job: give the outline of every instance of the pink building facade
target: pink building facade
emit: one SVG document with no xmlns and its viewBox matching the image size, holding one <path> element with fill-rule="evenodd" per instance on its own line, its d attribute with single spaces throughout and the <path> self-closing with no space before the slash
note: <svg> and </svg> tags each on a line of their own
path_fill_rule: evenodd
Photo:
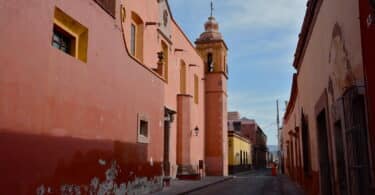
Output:
<svg viewBox="0 0 375 195">
<path fill-rule="evenodd" d="M 82 0 L 50 1 L 46 2 L 18 0 L 0 2 L 1 23 L 5 26 L 0 32 L 2 44 L 0 48 L 0 148 L 1 192 L 5 194 L 40 194 L 74 192 L 87 193 L 92 192 L 147 193 L 160 190 L 165 177 L 198 178 L 206 174 L 206 161 L 207 132 L 216 133 L 206 126 L 207 122 L 215 124 L 226 124 L 226 117 L 218 119 L 211 116 L 226 113 L 226 101 L 213 113 L 205 114 L 206 90 L 207 82 L 218 81 L 206 77 L 206 62 L 201 50 L 197 50 L 174 20 L 167 1 L 163 0 L 145 1 L 130 0 L 126 1 Z M 226 175 L 226 170 L 221 166 L 212 171 Z M 225 164 L 225 159 L 221 159 L 220 164 Z M 220 152 L 225 153 L 223 146 Z M 226 84 L 222 88 L 226 90 Z"/>
<path fill-rule="evenodd" d="M 323 195 L 334 194 L 374 194 L 374 168 L 373 134 L 370 126 L 373 122 L 370 117 L 373 110 L 369 104 L 372 100 L 371 91 L 366 81 L 366 72 L 364 67 L 370 66 L 371 62 L 368 57 L 368 52 L 373 52 L 363 39 L 369 39 L 370 34 L 364 36 L 363 32 L 370 33 L 371 25 L 364 27 L 363 4 L 369 5 L 367 1 L 353 1 L 349 0 L 339 1 L 310 0 L 307 5 L 307 9 L 295 56 L 294 65 L 296 72 L 293 77 L 292 91 L 285 115 L 282 130 L 282 158 L 285 172 L 304 187 L 308 194 L 319 194 Z"/>
</svg>

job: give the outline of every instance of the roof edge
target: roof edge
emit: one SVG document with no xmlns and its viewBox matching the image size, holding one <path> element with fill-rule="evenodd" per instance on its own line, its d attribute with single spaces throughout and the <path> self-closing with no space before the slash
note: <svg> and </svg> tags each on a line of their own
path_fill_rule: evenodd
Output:
<svg viewBox="0 0 375 195">
<path fill-rule="evenodd" d="M 196 48 L 192 41 L 191 41 L 185 33 L 180 26 L 176 21 L 173 15 L 172 11 L 170 7 L 169 2 L 168 0 L 165 0 L 166 4 L 168 8 L 169 14 L 170 12 L 170 16 L 173 22 L 176 26 L 177 28 L 182 34 L 188 42 L 193 49 L 195 50 L 196 54 L 198 54 L 199 56 L 199 54 L 196 50 Z"/>
<path fill-rule="evenodd" d="M 297 71 L 298 71 L 301 65 L 302 58 L 304 57 L 305 51 L 311 36 L 312 31 L 314 26 L 316 22 L 317 16 L 319 13 L 322 2 L 322 0 L 308 0 L 306 7 L 306 11 L 303 23 L 301 28 L 301 32 L 300 32 L 298 41 L 294 57 L 293 66 Z"/>
<path fill-rule="evenodd" d="M 292 86 L 290 98 L 287 106 L 286 111 L 283 118 L 285 122 L 286 121 L 289 119 L 289 118 L 295 105 L 296 100 L 298 95 L 298 84 L 297 77 L 298 79 L 298 74 L 294 73 L 293 76 Z"/>
</svg>

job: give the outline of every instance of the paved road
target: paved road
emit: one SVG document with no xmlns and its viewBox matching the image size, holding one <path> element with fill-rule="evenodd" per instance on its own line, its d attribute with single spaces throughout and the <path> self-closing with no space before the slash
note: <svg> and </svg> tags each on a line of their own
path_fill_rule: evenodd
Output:
<svg viewBox="0 0 375 195">
<path fill-rule="evenodd" d="M 243 195 L 299 195 L 303 195 L 302 190 L 298 187 L 285 176 L 272 177 L 269 170 L 262 170 L 260 171 L 254 171 L 246 174 L 238 175 L 234 179 L 214 185 L 209 186 L 203 189 L 189 193 L 189 194 L 194 195 Z"/>
</svg>

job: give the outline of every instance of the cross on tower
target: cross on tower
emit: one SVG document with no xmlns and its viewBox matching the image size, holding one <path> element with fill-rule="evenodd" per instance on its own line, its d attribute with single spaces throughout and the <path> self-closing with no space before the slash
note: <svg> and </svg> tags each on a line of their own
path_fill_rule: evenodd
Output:
<svg viewBox="0 0 375 195">
<path fill-rule="evenodd" d="M 211 15 L 209 16 L 213 17 L 214 6 L 213 1 L 214 0 L 211 0 Z"/>
</svg>

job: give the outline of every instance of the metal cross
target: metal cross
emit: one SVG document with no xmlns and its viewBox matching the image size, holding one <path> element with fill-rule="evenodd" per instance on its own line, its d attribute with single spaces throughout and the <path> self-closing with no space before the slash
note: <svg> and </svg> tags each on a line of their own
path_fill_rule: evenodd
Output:
<svg viewBox="0 0 375 195">
<path fill-rule="evenodd" d="M 214 6 L 213 1 L 214 0 L 211 0 L 211 17 L 213 17 Z"/>
</svg>

